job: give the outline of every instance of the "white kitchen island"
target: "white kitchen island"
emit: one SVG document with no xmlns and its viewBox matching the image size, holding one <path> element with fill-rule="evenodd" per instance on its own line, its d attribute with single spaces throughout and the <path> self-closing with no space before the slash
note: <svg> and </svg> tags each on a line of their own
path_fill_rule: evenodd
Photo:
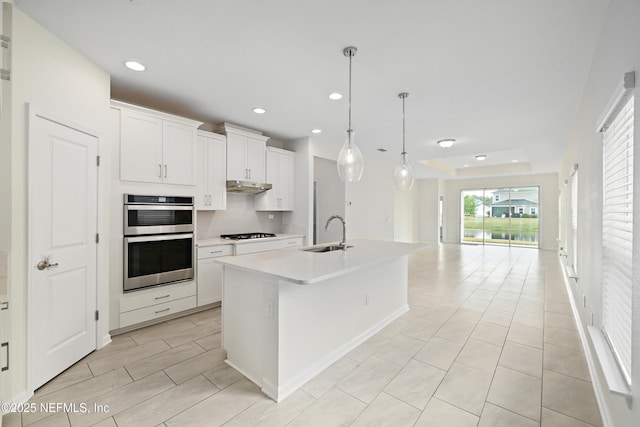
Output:
<svg viewBox="0 0 640 427">
<path fill-rule="evenodd" d="M 276 401 L 281 401 L 309 380 L 407 311 L 408 255 L 424 245 L 370 240 L 349 241 L 350 249 L 321 253 L 305 251 L 301 249 L 289 249 L 216 259 L 224 268 L 222 315 L 222 345 L 227 353 L 226 362 L 261 387 L 263 392 Z"/>
</svg>

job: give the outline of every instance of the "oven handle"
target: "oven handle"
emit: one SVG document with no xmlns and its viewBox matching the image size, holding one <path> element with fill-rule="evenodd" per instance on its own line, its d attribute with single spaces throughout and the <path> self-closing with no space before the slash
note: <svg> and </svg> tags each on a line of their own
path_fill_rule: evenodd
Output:
<svg viewBox="0 0 640 427">
<path fill-rule="evenodd" d="M 125 237 L 125 242 L 130 243 L 144 242 L 173 240 L 186 239 L 190 238 L 193 239 L 193 233 L 187 233 L 183 234 L 178 234 L 156 235 L 145 236 L 131 237 Z"/>
<path fill-rule="evenodd" d="M 193 205 L 184 206 L 186 205 L 143 205 L 139 204 L 131 205 L 126 204 L 125 207 L 128 210 L 136 211 L 141 210 L 193 210 Z"/>
</svg>

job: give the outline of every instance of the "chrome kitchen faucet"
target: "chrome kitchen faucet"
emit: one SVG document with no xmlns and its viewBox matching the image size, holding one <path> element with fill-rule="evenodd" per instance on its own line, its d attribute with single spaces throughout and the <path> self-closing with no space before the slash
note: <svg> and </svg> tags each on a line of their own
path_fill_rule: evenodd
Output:
<svg viewBox="0 0 640 427">
<path fill-rule="evenodd" d="M 346 250 L 347 249 L 346 238 L 346 224 L 344 218 L 341 216 L 336 214 L 329 217 L 327 221 L 325 226 L 325 230 L 328 230 L 328 227 L 330 223 L 333 219 L 339 219 L 342 223 L 342 239 L 339 245 L 342 249 L 342 250 Z"/>
</svg>

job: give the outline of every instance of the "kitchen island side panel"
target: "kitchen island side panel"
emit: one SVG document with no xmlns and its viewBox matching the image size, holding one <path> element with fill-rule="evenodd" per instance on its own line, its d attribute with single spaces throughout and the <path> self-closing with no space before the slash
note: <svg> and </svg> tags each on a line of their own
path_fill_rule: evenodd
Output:
<svg viewBox="0 0 640 427">
<path fill-rule="evenodd" d="M 348 353 L 408 310 L 407 299 L 407 256 L 384 262 L 375 266 L 312 285 L 302 286 L 289 283 L 280 285 L 279 290 L 279 392 L 287 395 Z"/>
<path fill-rule="evenodd" d="M 227 266 L 224 273 L 223 330 L 224 347 L 227 352 L 227 363 L 262 387 L 263 391 L 275 400 L 280 401 L 330 365 L 345 355 L 408 310 L 407 301 L 407 282 L 408 278 L 407 255 L 393 260 L 310 285 L 302 285 Z"/>
</svg>

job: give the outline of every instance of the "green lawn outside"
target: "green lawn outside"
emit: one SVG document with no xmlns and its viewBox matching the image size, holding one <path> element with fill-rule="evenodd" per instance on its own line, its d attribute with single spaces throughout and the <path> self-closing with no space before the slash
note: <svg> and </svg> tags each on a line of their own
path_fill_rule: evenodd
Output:
<svg viewBox="0 0 640 427">
<path fill-rule="evenodd" d="M 483 219 L 484 221 L 484 227 L 486 231 L 509 232 L 509 220 L 511 220 L 511 231 L 521 231 L 534 233 L 538 232 L 539 218 L 518 218 L 472 217 L 464 217 L 464 230 L 483 230 Z"/>
</svg>

